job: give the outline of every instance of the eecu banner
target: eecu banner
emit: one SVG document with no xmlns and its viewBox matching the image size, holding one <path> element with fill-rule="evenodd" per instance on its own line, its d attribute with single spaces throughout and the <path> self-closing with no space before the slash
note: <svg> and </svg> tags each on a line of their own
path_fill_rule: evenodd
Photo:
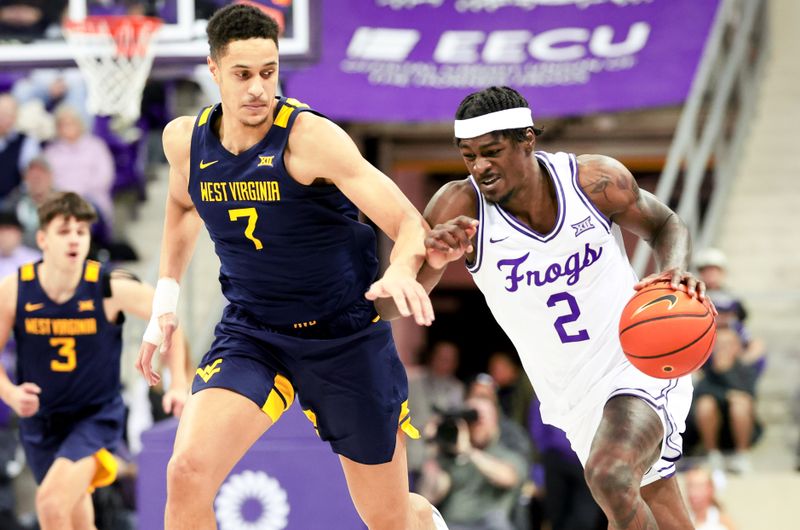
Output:
<svg viewBox="0 0 800 530">
<path fill-rule="evenodd" d="M 368 121 L 436 121 L 452 119 L 459 102 L 469 93 L 491 85 L 509 85 L 520 91 L 529 101 L 535 116 L 561 116 L 679 104 L 686 98 L 720 0 L 326 0 L 321 2 L 322 22 L 319 63 L 283 75 L 285 92 L 337 120 Z"/>
</svg>

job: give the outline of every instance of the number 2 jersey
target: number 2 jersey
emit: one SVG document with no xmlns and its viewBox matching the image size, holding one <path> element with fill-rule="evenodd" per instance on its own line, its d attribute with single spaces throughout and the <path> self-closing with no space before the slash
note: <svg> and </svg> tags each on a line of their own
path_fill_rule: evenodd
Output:
<svg viewBox="0 0 800 530">
<path fill-rule="evenodd" d="M 17 347 L 17 379 L 19 383 L 28 382 L 36 383 L 41 389 L 39 417 L 55 413 L 73 413 L 89 406 L 105 404 L 117 398 L 121 390 L 120 373 L 120 362 L 122 343 L 121 328 L 122 316 L 117 323 L 108 322 L 102 302 L 110 295 L 109 274 L 100 263 L 88 259 L 84 265 L 83 275 L 72 297 L 64 303 L 57 304 L 46 295 L 39 281 L 38 268 L 41 262 L 23 265 L 19 270 L 18 289 L 14 334 Z"/>
<path fill-rule="evenodd" d="M 376 238 L 373 229 L 359 221 L 357 208 L 334 185 L 302 185 L 287 172 L 283 159 L 292 126 L 300 113 L 310 111 L 309 107 L 291 98 L 276 98 L 275 120 L 263 139 L 243 153 L 234 155 L 223 147 L 212 125 L 221 118 L 222 108 L 219 104 L 204 109 L 197 117 L 192 137 L 188 191 L 199 214 L 204 221 L 221 263 L 219 279 L 226 299 L 256 317 L 265 325 L 289 326 L 328 320 L 360 300 L 377 275 Z"/>
<path fill-rule="evenodd" d="M 606 383 L 629 364 L 622 351 L 618 336 L 618 322 L 623 308 L 632 295 L 636 277 L 628 261 L 619 228 L 597 209 L 579 186 L 577 161 L 574 154 L 535 152 L 545 177 L 552 180 L 558 204 L 556 223 L 550 232 L 540 235 L 498 205 L 485 200 L 471 176 L 470 180 L 478 194 L 479 218 L 475 261 L 468 268 L 497 321 L 515 345 L 527 373 L 541 402 L 541 415 L 546 424 L 565 425 L 582 412 L 582 403 L 605 402 L 608 387 Z"/>
</svg>

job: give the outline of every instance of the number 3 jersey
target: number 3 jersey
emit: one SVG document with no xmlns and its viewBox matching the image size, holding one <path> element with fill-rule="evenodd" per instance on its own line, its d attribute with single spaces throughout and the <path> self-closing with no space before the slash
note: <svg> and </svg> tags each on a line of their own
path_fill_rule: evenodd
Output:
<svg viewBox="0 0 800 530">
<path fill-rule="evenodd" d="M 221 263 L 219 279 L 226 299 L 256 317 L 265 325 L 283 326 L 327 320 L 362 299 L 377 273 L 376 238 L 373 229 L 359 221 L 357 208 L 334 185 L 302 185 L 287 172 L 283 159 L 292 126 L 300 113 L 311 110 L 292 98 L 276 98 L 275 121 L 262 140 L 244 152 L 234 155 L 223 147 L 212 125 L 221 117 L 222 109 L 219 104 L 204 109 L 196 119 L 191 146 L 189 192 L 196 209 L 205 223 Z"/>
<path fill-rule="evenodd" d="M 551 231 L 545 234 L 535 232 L 497 204 L 489 203 L 479 191 L 474 179 L 469 178 L 478 193 L 479 219 L 475 262 L 467 265 L 497 321 L 515 345 L 527 373 L 541 402 L 541 413 L 544 422 L 559 425 L 580 413 L 582 400 L 606 402 L 608 382 L 628 364 L 622 352 L 618 336 L 618 322 L 623 308 L 632 295 L 636 278 L 627 258 L 619 229 L 597 209 L 579 186 L 577 161 L 574 154 L 535 152 L 546 179 L 552 179 L 558 206 L 557 219 Z"/>
<path fill-rule="evenodd" d="M 39 416 L 45 416 L 55 413 L 76 412 L 87 406 L 104 404 L 117 398 L 121 389 L 120 376 L 120 361 L 122 344 L 121 329 L 122 317 L 117 324 L 109 322 L 104 311 L 103 300 L 110 295 L 108 272 L 98 262 L 86 260 L 83 275 L 72 297 L 64 303 L 55 303 L 45 293 L 38 279 L 38 263 L 25 264 L 19 270 L 14 335 L 17 347 L 17 382 L 34 382 L 41 388 Z"/>
</svg>

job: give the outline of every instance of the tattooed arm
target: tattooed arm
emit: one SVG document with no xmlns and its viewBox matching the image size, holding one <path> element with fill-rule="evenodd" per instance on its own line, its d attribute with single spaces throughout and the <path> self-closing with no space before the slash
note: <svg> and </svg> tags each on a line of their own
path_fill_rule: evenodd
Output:
<svg viewBox="0 0 800 530">
<path fill-rule="evenodd" d="M 601 212 L 614 222 L 646 240 L 653 250 L 659 272 L 641 280 L 635 287 L 639 289 L 655 281 L 669 279 L 676 290 L 681 283 L 686 285 L 689 294 L 698 293 L 700 299 L 705 298 L 705 285 L 688 272 L 691 244 L 690 236 L 687 227 L 673 211 L 649 192 L 640 189 L 629 170 L 615 158 L 599 155 L 582 155 L 578 157 L 580 186 Z"/>
</svg>

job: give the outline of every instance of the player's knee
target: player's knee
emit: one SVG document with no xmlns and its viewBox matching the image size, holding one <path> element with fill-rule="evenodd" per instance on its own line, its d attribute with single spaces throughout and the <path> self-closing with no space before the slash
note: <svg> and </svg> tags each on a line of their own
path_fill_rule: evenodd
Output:
<svg viewBox="0 0 800 530">
<path fill-rule="evenodd" d="M 36 506 L 37 516 L 46 528 L 56 528 L 60 523 L 65 523 L 70 519 L 71 511 L 62 497 L 59 491 L 52 488 L 39 488 L 36 493 Z"/>
<path fill-rule="evenodd" d="M 638 488 L 641 478 L 634 465 L 636 458 L 630 451 L 618 450 L 610 450 L 608 451 L 596 451 L 591 455 L 585 466 L 585 478 L 594 496 L 599 500 L 618 501 L 622 504 L 629 504 L 638 493 Z"/>
<path fill-rule="evenodd" d="M 192 498 L 197 498 L 203 494 L 205 489 L 204 485 L 207 481 L 203 479 L 207 471 L 203 460 L 199 455 L 188 452 L 182 452 L 180 453 L 174 453 L 170 459 L 167 468 L 167 481 L 170 493 L 175 494 L 188 493 Z"/>
</svg>

